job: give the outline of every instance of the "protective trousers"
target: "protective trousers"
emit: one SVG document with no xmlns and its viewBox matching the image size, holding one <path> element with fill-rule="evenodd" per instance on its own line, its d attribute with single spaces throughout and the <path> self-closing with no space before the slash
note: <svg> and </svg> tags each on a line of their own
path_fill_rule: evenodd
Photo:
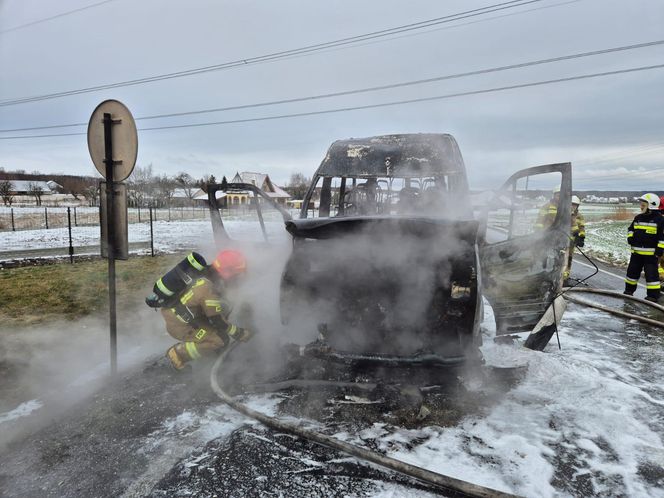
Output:
<svg viewBox="0 0 664 498">
<path fill-rule="evenodd" d="M 630 295 L 634 293 L 637 287 L 637 283 L 640 277 L 642 271 L 644 271 L 646 280 L 647 296 L 657 299 L 660 295 L 660 283 L 658 273 L 658 258 L 654 255 L 641 255 L 632 253 L 627 270 L 625 281 L 625 293 Z"/>
</svg>

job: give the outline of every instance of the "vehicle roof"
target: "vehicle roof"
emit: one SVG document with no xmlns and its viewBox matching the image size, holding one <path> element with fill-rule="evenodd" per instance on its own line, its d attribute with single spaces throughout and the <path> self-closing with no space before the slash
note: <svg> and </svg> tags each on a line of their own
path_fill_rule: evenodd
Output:
<svg viewBox="0 0 664 498">
<path fill-rule="evenodd" d="M 458 174 L 465 176 L 465 168 L 460 151 L 455 139 L 450 134 L 395 134 L 362 138 L 357 138 L 335 141 L 330 147 L 324 159 L 316 172 L 316 176 L 333 177 L 370 177 L 374 176 L 401 177 L 415 177 Z"/>
</svg>

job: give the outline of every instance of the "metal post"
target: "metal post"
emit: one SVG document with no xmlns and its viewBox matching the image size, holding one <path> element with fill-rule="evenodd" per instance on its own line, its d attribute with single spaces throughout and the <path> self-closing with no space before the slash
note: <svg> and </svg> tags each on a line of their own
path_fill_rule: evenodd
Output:
<svg viewBox="0 0 664 498">
<path fill-rule="evenodd" d="M 110 345 L 111 375 L 115 375 L 117 371 L 117 334 L 116 311 L 115 260 L 115 244 L 114 221 L 114 192 L 113 169 L 114 164 L 113 157 L 112 129 L 113 123 L 111 113 L 104 113 L 103 119 L 104 127 L 105 155 L 106 174 L 107 222 L 108 249 L 107 247 L 108 262 L 109 313 L 110 329 Z"/>
<path fill-rule="evenodd" d="M 154 257 L 154 249 L 153 228 L 153 224 L 152 207 L 150 207 L 150 240 L 151 252 L 151 256 Z"/>
<path fill-rule="evenodd" d="M 262 213 L 261 206 L 260 208 L 259 200 L 255 194 L 254 195 L 251 199 L 251 201 L 256 209 L 257 214 L 262 231 L 263 235 L 265 241 L 268 242 L 268 238 L 263 218 Z"/>
<path fill-rule="evenodd" d="M 71 216 L 71 209 L 69 206 L 67 209 L 68 226 L 69 244 L 69 249 L 70 263 L 73 264 L 73 257 L 74 251 L 72 241 L 72 237 Z"/>
<path fill-rule="evenodd" d="M 168 221 L 171 222 L 171 212 L 170 203 L 168 206 Z"/>
<path fill-rule="evenodd" d="M 140 205 L 138 205 L 138 223 L 142 222 L 141 221 L 140 209 Z"/>
<path fill-rule="evenodd" d="M 77 216 L 76 205 L 74 208 L 74 225 L 77 226 L 78 226 L 77 223 Z"/>
<path fill-rule="evenodd" d="M 10 208 L 11 215 L 11 219 L 12 231 L 15 231 L 15 226 L 14 213 L 13 208 Z"/>
<path fill-rule="evenodd" d="M 45 224 L 47 230 L 49 228 L 48 221 L 47 208 L 45 206 L 44 210 L 45 216 Z"/>
</svg>

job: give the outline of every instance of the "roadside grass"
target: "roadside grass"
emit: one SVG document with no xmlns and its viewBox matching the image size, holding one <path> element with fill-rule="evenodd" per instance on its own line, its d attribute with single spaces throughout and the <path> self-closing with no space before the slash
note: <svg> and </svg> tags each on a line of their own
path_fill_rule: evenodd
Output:
<svg viewBox="0 0 664 498">
<path fill-rule="evenodd" d="M 606 214 L 604 218 L 605 220 L 618 221 L 630 221 L 634 218 L 635 214 L 634 209 L 629 209 L 625 206 L 614 206 L 611 212 Z"/>
<path fill-rule="evenodd" d="M 0 324 L 4 327 L 38 324 L 55 319 L 65 319 L 72 320 L 90 315 L 108 312 L 108 264 L 106 260 L 76 262 L 73 266 L 67 263 L 0 270 Z M 154 257 L 145 256 L 131 258 L 126 261 L 116 261 L 116 293 L 118 310 L 132 310 L 144 305 L 144 297 L 149 293 L 155 280 L 174 265 L 181 259 L 182 255 L 165 255 Z"/>
</svg>

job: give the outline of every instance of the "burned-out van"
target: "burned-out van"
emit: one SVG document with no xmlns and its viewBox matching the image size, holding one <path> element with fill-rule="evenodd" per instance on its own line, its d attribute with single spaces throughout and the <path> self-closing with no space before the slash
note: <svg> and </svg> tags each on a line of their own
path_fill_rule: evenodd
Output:
<svg viewBox="0 0 664 498">
<path fill-rule="evenodd" d="M 308 327 L 321 333 L 313 353 L 349 363 L 422 364 L 449 366 L 480 360 L 482 305 L 485 296 L 493 308 L 499 334 L 530 331 L 538 324 L 560 291 L 569 242 L 571 180 L 571 165 L 559 164 L 532 168 L 515 173 L 499 190 L 479 196 L 469 189 L 465 166 L 455 138 L 447 134 L 403 134 L 334 141 L 315 173 L 296 220 L 283 209 L 285 228 L 292 238 L 292 252 L 284 268 L 281 286 L 281 311 L 283 324 Z M 227 237 L 219 212 L 218 191 L 244 190 L 269 203 L 271 199 L 253 185 L 225 183 L 207 186 L 217 244 L 223 244 Z M 253 202 L 262 225 L 261 202 Z M 543 347 L 542 340 L 531 342 Z"/>
</svg>

